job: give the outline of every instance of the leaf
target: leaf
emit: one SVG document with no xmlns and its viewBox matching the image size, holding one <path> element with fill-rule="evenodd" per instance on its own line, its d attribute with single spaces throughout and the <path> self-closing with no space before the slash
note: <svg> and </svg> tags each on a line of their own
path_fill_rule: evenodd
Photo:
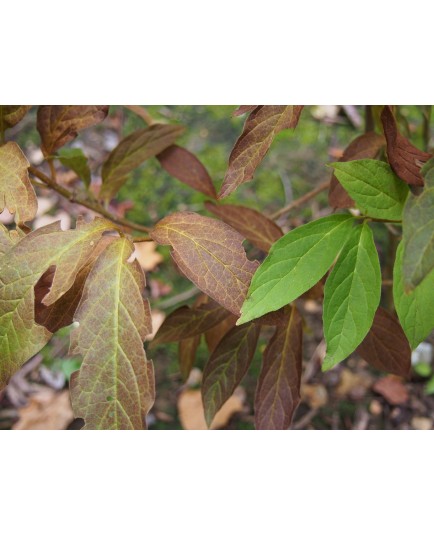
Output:
<svg viewBox="0 0 434 536">
<path fill-rule="evenodd" d="M 359 136 L 352 141 L 345 150 L 339 162 L 345 162 L 370 158 L 374 160 L 385 144 L 385 140 L 383 136 L 379 135 L 374 132 L 368 132 Z M 333 173 L 330 184 L 329 195 L 329 203 L 332 208 L 349 208 L 354 207 L 354 202 Z"/>
<path fill-rule="evenodd" d="M 274 242 L 283 236 L 281 228 L 271 220 L 261 213 L 253 209 L 237 205 L 216 205 L 210 202 L 205 202 L 206 208 L 236 230 L 253 244 L 264 252 L 268 252 Z"/>
<path fill-rule="evenodd" d="M 205 416 L 208 428 L 217 412 L 230 397 L 247 372 L 254 355 L 261 327 L 251 322 L 241 327 L 234 327 L 225 335 L 211 355 L 207 363 L 203 374 L 202 389 L 202 395 L 205 411 Z"/>
<path fill-rule="evenodd" d="M 157 158 L 164 169 L 171 175 L 185 184 L 198 191 L 210 197 L 215 198 L 217 194 L 213 183 L 206 169 L 196 156 L 184 148 L 174 145 L 172 145 L 158 154 Z"/>
<path fill-rule="evenodd" d="M 116 237 L 110 236 L 103 236 L 95 246 L 86 262 L 78 273 L 71 288 L 56 301 L 47 307 L 42 301 L 50 290 L 56 270 L 52 266 L 43 275 L 34 288 L 35 300 L 35 322 L 45 327 L 52 333 L 54 333 L 64 327 L 73 323 L 75 312 L 79 304 L 82 294 L 86 279 L 98 257 L 104 250 Z"/>
<path fill-rule="evenodd" d="M 393 289 L 394 303 L 399 320 L 412 349 L 416 348 L 420 342 L 424 341 L 429 334 L 434 328 L 434 270 L 432 270 L 424 280 L 410 293 L 405 292 L 402 272 L 404 247 L 402 241 L 397 248 L 393 274 Z"/>
<path fill-rule="evenodd" d="M 0 105 L 0 133 L 14 126 L 21 121 L 31 107 L 30 105 Z"/>
<path fill-rule="evenodd" d="M 430 273 L 434 268 L 434 169 L 432 168 L 425 174 L 425 187 L 422 193 L 418 196 L 410 194 L 405 205 L 403 213 L 403 240 L 404 244 L 403 263 L 403 274 L 405 291 L 409 291 L 417 287 Z"/>
<path fill-rule="evenodd" d="M 201 336 L 199 334 L 194 336 L 180 341 L 178 347 L 178 356 L 182 380 L 186 382 L 189 376 L 195 361 L 197 349 L 200 343 Z"/>
<path fill-rule="evenodd" d="M 323 312 L 324 334 L 327 347 L 326 355 L 323 364 L 323 370 L 328 370 L 351 354 L 363 340 L 371 327 L 381 296 L 381 272 L 379 260 L 372 233 L 369 225 L 365 223 L 354 228 L 340 254 L 336 264 L 326 282 L 324 292 L 324 305 Z"/>
<path fill-rule="evenodd" d="M 255 425 L 257 430 L 265 430 L 274 429 L 281 430 L 288 429 L 300 400 L 300 390 L 302 363 L 302 318 L 294 305 L 289 312 L 286 325 L 277 327 L 274 335 L 264 351 L 263 362 L 255 396 Z"/>
<path fill-rule="evenodd" d="M 337 178 L 361 211 L 365 215 L 375 218 L 394 220 L 401 220 L 404 204 L 409 192 L 409 187 L 400 180 L 393 172 L 388 164 L 375 160 L 366 159 L 330 164 L 334 169 Z"/>
<path fill-rule="evenodd" d="M 259 106 L 250 114 L 245 123 L 243 132 L 237 141 L 230 155 L 228 167 L 220 193 L 218 198 L 223 198 L 229 195 L 240 185 L 251 180 L 255 171 L 267 152 L 275 136 L 282 130 L 296 127 L 302 110 L 302 106 L 291 106 Z"/>
<path fill-rule="evenodd" d="M 115 147 L 102 167 L 102 180 L 103 182 L 100 194 L 102 198 L 110 199 L 116 194 L 127 179 L 128 174 L 148 159 L 159 154 L 165 149 L 172 145 L 184 130 L 184 128 L 178 125 L 154 124 L 149 127 L 138 130 L 134 132 L 125 138 Z"/>
<path fill-rule="evenodd" d="M 409 399 L 409 395 L 407 387 L 403 384 L 401 379 L 392 376 L 388 376 L 379 379 L 372 388 L 374 392 L 376 392 L 383 396 L 388 403 L 392 405 L 401 405 L 406 403 Z"/>
<path fill-rule="evenodd" d="M 152 239 L 163 245 L 171 245 L 173 249 L 172 256 L 182 273 L 207 295 L 234 314 L 239 315 L 240 309 L 246 295 L 251 278 L 257 266 L 256 262 L 249 261 L 242 246 L 243 237 L 225 223 L 190 212 L 180 212 L 168 216 L 159 222 L 150 234 Z"/>
<path fill-rule="evenodd" d="M 233 112 L 233 116 L 240 116 L 250 112 L 254 110 L 259 106 L 257 105 L 241 105 Z"/>
<path fill-rule="evenodd" d="M 152 362 L 147 361 L 143 345 L 144 338 L 152 331 L 149 305 L 142 298 L 145 286 L 144 274 L 137 261 L 127 262 L 134 250 L 133 244 L 126 238 L 122 238 L 109 245 L 99 257 L 88 276 L 75 319 L 81 325 L 71 333 L 70 355 L 80 354 L 83 358 L 82 367 L 72 378 L 71 397 L 75 416 L 85 420 L 85 429 L 142 429 L 146 427 L 145 418 L 154 401 L 154 382 Z"/>
<path fill-rule="evenodd" d="M 224 308 L 215 302 L 211 302 L 200 306 L 191 308 L 187 306 L 183 306 L 175 310 L 167 317 L 158 331 L 152 343 L 152 346 L 163 343 L 175 342 L 195 336 L 203 333 L 220 323 L 231 314 Z"/>
<path fill-rule="evenodd" d="M 37 114 L 37 129 L 41 137 L 42 143 L 42 150 L 45 156 L 53 154 L 58 149 L 76 137 L 79 131 L 92 126 L 104 120 L 108 113 L 109 107 L 105 105 L 46 105 L 44 106 L 39 106 Z"/>
<path fill-rule="evenodd" d="M 242 307 L 242 316 L 238 321 L 238 325 L 277 310 L 295 300 L 312 287 L 320 280 L 332 264 L 345 242 L 354 220 L 350 215 L 332 215 L 320 219 L 294 229 L 278 240 L 272 247 L 269 254 L 257 271 L 252 280 L 247 298 Z"/>
<path fill-rule="evenodd" d="M 46 328 L 35 323 L 34 310 L 34 288 L 41 277 L 51 266 L 56 266 L 56 271 L 50 289 L 41 302 L 48 306 L 61 298 L 73 285 L 77 274 L 86 263 L 95 246 L 105 231 L 113 229 L 113 224 L 103 219 L 97 219 L 90 223 L 78 222 L 75 230 L 61 231 L 59 222 L 41 228 L 27 235 L 0 259 L 0 391 L 9 379 L 26 361 L 40 350 L 52 335 Z"/>
<path fill-rule="evenodd" d="M 377 311 L 374 318 L 373 324 L 368 334 L 356 351 L 368 364 L 379 370 L 393 374 L 406 377 L 409 375 L 411 366 L 411 352 L 409 344 L 401 327 L 395 317 L 386 310 L 380 307 Z"/>
<path fill-rule="evenodd" d="M 0 146 L 0 212 L 7 208 L 10 213 L 14 214 L 18 225 L 22 225 L 26 222 L 31 220 L 35 217 L 37 210 L 37 198 L 29 179 L 28 170 L 29 162 L 18 145 L 14 142 L 9 142 L 4 145 Z"/>
<path fill-rule="evenodd" d="M 209 351 L 212 353 L 226 334 L 235 326 L 237 318 L 235 315 L 229 314 L 224 320 L 212 328 L 205 332 L 205 340 Z"/>
<path fill-rule="evenodd" d="M 399 131 L 393 114 L 389 106 L 385 106 L 381 114 L 381 119 L 385 136 L 387 141 L 387 154 L 390 165 L 399 178 L 411 185 L 422 186 L 424 183 L 420 172 L 422 165 L 430 159 L 432 155 L 420 150 L 410 143 Z"/>
<path fill-rule="evenodd" d="M 91 172 L 88 163 L 88 161 L 82 150 L 78 148 L 63 148 L 59 150 L 59 159 L 64 166 L 69 168 L 76 173 L 78 177 L 82 179 L 87 188 L 89 188 L 91 181 Z"/>
<path fill-rule="evenodd" d="M 4 225 L 0 223 L 0 259 L 7 251 L 11 249 L 13 245 L 17 243 L 23 236 L 25 236 L 24 232 L 20 229 L 14 230 L 9 231 Z"/>
</svg>

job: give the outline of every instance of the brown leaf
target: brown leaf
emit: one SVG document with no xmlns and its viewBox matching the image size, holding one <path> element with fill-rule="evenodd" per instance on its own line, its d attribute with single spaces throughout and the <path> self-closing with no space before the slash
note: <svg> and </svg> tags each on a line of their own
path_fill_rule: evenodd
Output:
<svg viewBox="0 0 434 536">
<path fill-rule="evenodd" d="M 10 213 L 15 214 L 16 220 L 18 225 L 22 225 L 35 217 L 37 210 L 37 200 L 35 192 L 30 182 L 28 171 L 29 162 L 18 145 L 14 142 L 9 142 L 4 145 L 0 146 L 0 213 L 6 207 Z"/>
<path fill-rule="evenodd" d="M 208 428 L 205 420 L 203 403 L 200 390 L 194 389 L 186 389 L 181 392 L 178 401 L 178 409 L 180 422 L 184 430 L 207 430 Z M 217 429 L 224 428 L 229 422 L 233 415 L 242 411 L 244 403 L 244 391 L 239 387 L 234 394 L 227 401 L 216 415 L 210 427 L 212 429 Z"/>
<path fill-rule="evenodd" d="M 157 158 L 164 169 L 171 175 L 185 184 L 198 191 L 212 198 L 216 198 L 216 191 L 213 183 L 206 169 L 196 156 L 186 149 L 176 145 L 172 145 L 157 155 Z"/>
<path fill-rule="evenodd" d="M 235 229 L 255 246 L 267 253 L 275 241 L 284 235 L 280 227 L 271 220 L 261 213 L 253 209 L 237 205 L 216 205 L 210 202 L 205 202 L 205 205 L 208 210 Z"/>
<path fill-rule="evenodd" d="M 261 327 L 252 322 L 239 327 L 235 326 L 225 335 L 209 358 L 203 373 L 202 394 L 205 410 L 206 423 L 210 426 L 216 414 L 233 393 L 244 377 L 254 356 Z"/>
<path fill-rule="evenodd" d="M 57 392 L 48 388 L 40 388 L 35 394 L 29 397 L 28 405 L 18 410 L 19 416 L 18 422 L 13 425 L 13 430 L 65 430 L 74 419 L 68 390 Z"/>
<path fill-rule="evenodd" d="M 357 353 L 372 366 L 379 370 L 405 377 L 409 376 L 411 365 L 411 351 L 410 346 L 401 326 L 396 318 L 386 310 L 380 307 L 377 311 L 375 315 L 373 324 L 368 334 L 357 350 Z"/>
<path fill-rule="evenodd" d="M 148 241 L 142 242 L 135 243 L 135 257 L 138 261 L 141 266 L 146 272 L 151 271 L 155 269 L 157 265 L 163 262 L 164 258 L 160 253 L 156 251 L 156 243 L 152 241 Z"/>
<path fill-rule="evenodd" d="M 178 356 L 182 380 L 185 382 L 189 376 L 195 361 L 197 349 L 200 343 L 201 335 L 197 335 L 180 341 L 178 347 Z"/>
<path fill-rule="evenodd" d="M 344 162 L 362 159 L 375 159 L 385 144 L 385 140 L 383 136 L 379 135 L 374 132 L 368 132 L 359 136 L 352 141 L 345 150 L 338 162 Z M 355 206 L 354 202 L 333 173 L 330 184 L 329 195 L 329 203 L 332 208 L 350 208 Z"/>
<path fill-rule="evenodd" d="M 376 392 L 383 396 L 389 404 L 394 405 L 400 405 L 405 404 L 408 400 L 409 396 L 408 391 L 405 385 L 403 384 L 401 379 L 393 376 L 386 376 L 386 377 L 379 379 L 374 385 L 372 389 Z"/>
<path fill-rule="evenodd" d="M 157 155 L 173 144 L 177 137 L 181 135 L 184 130 L 183 126 L 164 124 L 154 124 L 149 127 L 138 130 L 134 132 L 125 138 L 115 147 L 102 167 L 102 179 L 103 183 L 100 193 L 100 197 L 107 199 L 112 198 L 118 191 L 125 182 L 129 173 L 139 166 L 149 158 Z"/>
<path fill-rule="evenodd" d="M 233 112 L 233 116 L 239 116 L 243 115 L 252 111 L 258 107 L 258 105 L 241 105 Z"/>
<path fill-rule="evenodd" d="M 175 310 L 167 317 L 154 338 L 153 345 L 162 343 L 175 342 L 201 334 L 212 328 L 221 322 L 231 314 L 228 311 L 212 300 L 210 303 L 202 304 L 196 307 L 191 308 L 187 306 L 183 306 Z"/>
<path fill-rule="evenodd" d="M 220 193 L 219 198 L 227 197 L 240 185 L 251 180 L 255 171 L 267 152 L 275 136 L 282 130 L 296 127 L 302 110 L 302 106 L 287 106 L 259 106 L 250 114 L 245 123 L 243 132 L 237 141 L 230 155 L 228 167 Z"/>
<path fill-rule="evenodd" d="M 151 237 L 159 243 L 165 245 L 171 245 L 173 249 L 172 256 L 182 273 L 207 295 L 234 314 L 239 316 L 241 307 L 246 297 L 251 278 L 259 263 L 249 261 L 242 246 L 243 237 L 236 231 L 226 224 L 220 221 L 189 212 L 179 212 L 166 217 L 157 224 L 151 233 Z"/>
<path fill-rule="evenodd" d="M 409 184 L 423 187 L 424 181 L 420 172 L 421 168 L 433 155 L 420 150 L 409 142 L 399 131 L 397 126 L 396 121 L 390 106 L 385 106 L 381 114 L 381 119 L 385 136 L 387 141 L 387 154 L 390 165 L 395 173 L 403 180 Z"/>
<path fill-rule="evenodd" d="M 1 132 L 16 125 L 20 121 L 21 121 L 31 107 L 30 105 L 0 105 L 0 132 Z"/>
<path fill-rule="evenodd" d="M 205 338 L 208 349 L 211 352 L 213 352 L 222 339 L 236 324 L 237 316 L 230 314 L 224 320 L 212 328 L 205 332 Z"/>
<path fill-rule="evenodd" d="M 45 156 L 53 154 L 58 149 L 76 137 L 79 131 L 94 125 L 104 120 L 108 113 L 109 106 L 104 105 L 47 105 L 38 107 L 37 120 L 37 129 L 41 137 L 42 143 L 42 150 Z"/>
<path fill-rule="evenodd" d="M 119 238 L 110 244 L 97 259 L 86 281 L 81 300 L 74 319 L 79 322 L 79 327 L 71 332 L 70 355 L 80 354 L 84 359 L 80 370 L 72 376 L 71 391 L 72 405 L 76 416 L 85 419 L 85 429 L 142 429 L 146 427 L 145 418 L 153 404 L 155 396 L 154 379 L 152 362 L 147 361 L 143 345 L 146 335 L 151 332 L 151 316 L 148 302 L 142 300 L 145 283 L 144 274 L 137 261 L 127 262 L 134 250 L 133 244 L 126 238 Z"/>
<path fill-rule="evenodd" d="M 302 360 L 302 318 L 294 305 L 288 315 L 286 327 L 278 326 L 274 335 L 265 350 L 263 360 L 263 364 L 258 383 L 255 398 L 255 423 L 257 429 L 288 429 L 291 423 L 293 415 L 300 401 L 300 391 Z"/>
</svg>

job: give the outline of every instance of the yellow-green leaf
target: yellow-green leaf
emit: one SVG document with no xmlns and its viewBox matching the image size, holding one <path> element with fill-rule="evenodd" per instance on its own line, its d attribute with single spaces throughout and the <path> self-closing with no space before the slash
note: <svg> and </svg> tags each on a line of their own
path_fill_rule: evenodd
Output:
<svg viewBox="0 0 434 536">
<path fill-rule="evenodd" d="M 0 213 L 6 208 L 15 215 L 17 224 L 21 225 L 31 220 L 35 217 L 37 209 L 37 198 L 29 179 L 28 170 L 29 162 L 18 145 L 14 142 L 9 142 L 0 147 Z"/>
<path fill-rule="evenodd" d="M 142 429 L 146 427 L 145 418 L 154 401 L 154 382 L 152 362 L 147 361 L 143 345 L 144 338 L 152 331 L 149 306 L 142 296 L 145 286 L 144 274 L 137 260 L 127 262 L 134 251 L 134 245 L 126 238 L 121 238 L 108 246 L 95 263 L 87 279 L 75 318 L 80 326 L 71 333 L 71 354 L 79 354 L 84 358 L 81 368 L 73 377 L 71 392 L 72 402 L 75 416 L 84 419 L 86 429 Z"/>
</svg>

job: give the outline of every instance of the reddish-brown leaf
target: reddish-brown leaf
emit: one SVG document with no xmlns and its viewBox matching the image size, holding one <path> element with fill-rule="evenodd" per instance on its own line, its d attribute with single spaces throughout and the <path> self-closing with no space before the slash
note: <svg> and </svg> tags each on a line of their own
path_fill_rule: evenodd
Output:
<svg viewBox="0 0 434 536">
<path fill-rule="evenodd" d="M 185 184 L 198 191 L 212 198 L 216 198 L 216 191 L 213 183 L 206 169 L 196 156 L 186 149 L 176 145 L 172 145 L 157 155 L 157 158 L 164 169 L 171 175 Z"/>
<path fill-rule="evenodd" d="M 271 220 L 261 213 L 253 209 L 237 205 L 216 205 L 210 202 L 205 203 L 207 209 L 239 232 L 254 245 L 263 251 L 267 254 L 274 242 L 283 236 L 283 232 L 280 227 Z"/>
<path fill-rule="evenodd" d="M 31 107 L 30 105 L 0 105 L 0 132 L 1 132 L 16 125 L 26 114 Z"/>
<path fill-rule="evenodd" d="M 389 404 L 394 405 L 401 405 L 406 403 L 409 399 L 409 395 L 407 387 L 403 384 L 401 379 L 393 376 L 387 376 L 380 379 L 376 382 L 372 388 L 376 392 L 382 395 Z"/>
<path fill-rule="evenodd" d="M 282 130 L 296 127 L 302 110 L 302 106 L 294 106 L 285 105 L 281 106 L 258 106 L 248 117 L 245 123 L 243 132 L 237 141 L 230 155 L 228 168 L 219 196 L 221 198 L 228 196 L 240 185 L 251 180 L 257 167 L 261 162 L 268 150 L 275 136 Z"/>
<path fill-rule="evenodd" d="M 191 308 L 187 306 L 182 306 L 171 313 L 165 320 L 159 329 L 151 345 L 171 342 L 175 342 L 190 338 L 205 332 L 220 323 L 230 314 L 227 310 L 212 300 L 211 302 L 207 303 Z"/>
<path fill-rule="evenodd" d="M 179 212 L 166 217 L 157 224 L 150 234 L 153 239 L 162 245 L 171 245 L 173 249 L 172 256 L 182 273 L 207 295 L 234 314 L 239 316 L 241 307 L 246 297 L 249 284 L 259 263 L 248 260 L 242 245 L 243 237 L 236 231 L 226 224 L 215 219 L 205 217 L 189 212 Z"/>
<path fill-rule="evenodd" d="M 178 347 L 178 356 L 181 375 L 183 381 L 185 382 L 188 378 L 195 361 L 197 349 L 200 343 L 201 335 L 197 335 L 180 341 Z"/>
<path fill-rule="evenodd" d="M 409 142 L 399 131 L 392 111 L 389 106 L 385 106 L 381 114 L 381 119 L 387 143 L 387 154 L 390 165 L 395 173 L 403 180 L 409 184 L 423 187 L 424 181 L 420 172 L 421 168 L 433 155 L 420 150 Z"/>
<path fill-rule="evenodd" d="M 258 107 L 258 105 L 241 105 L 233 112 L 233 116 L 240 116 L 252 111 Z"/>
<path fill-rule="evenodd" d="M 221 322 L 212 328 L 205 332 L 205 340 L 209 351 L 212 353 L 218 345 L 222 339 L 236 324 L 237 318 L 235 315 L 229 314 L 226 319 Z"/>
<path fill-rule="evenodd" d="M 357 353 L 372 366 L 382 371 L 397 375 L 406 377 L 409 375 L 411 366 L 411 348 L 401 326 L 396 318 L 386 310 L 380 307 L 377 311 L 371 329 L 366 337 L 357 350 Z"/>
<path fill-rule="evenodd" d="M 300 401 L 300 391 L 302 360 L 302 318 L 294 305 L 288 315 L 286 326 L 278 326 L 274 335 L 264 352 L 263 364 L 259 379 L 255 397 L 255 423 L 257 429 L 288 429 L 291 423 L 293 415 Z"/>
<path fill-rule="evenodd" d="M 375 159 L 385 144 L 385 140 L 383 136 L 379 135 L 374 132 L 367 132 L 354 139 L 345 150 L 339 161 L 344 162 L 362 159 Z M 354 202 L 333 173 L 330 184 L 329 195 L 329 203 L 332 208 L 348 208 L 356 206 Z"/>
<path fill-rule="evenodd" d="M 242 326 L 233 328 L 226 334 L 210 357 L 204 370 L 202 386 L 202 395 L 205 411 L 206 421 L 209 427 L 215 415 L 222 406 L 230 397 L 245 375 L 253 358 L 255 351 L 260 330 L 260 326 L 254 323 L 247 323 Z"/>
<path fill-rule="evenodd" d="M 173 144 L 184 130 L 183 126 L 164 124 L 154 124 L 149 127 L 140 129 L 126 137 L 115 147 L 102 167 L 102 187 L 100 193 L 100 197 L 111 200 L 125 182 L 129 173 L 139 166 L 148 159 L 157 155 Z"/>
<path fill-rule="evenodd" d="M 45 155 L 49 155 L 54 153 L 58 149 L 76 137 L 79 131 L 94 125 L 104 120 L 108 113 L 109 106 L 104 105 L 47 105 L 38 107 L 37 120 L 37 128 L 42 140 L 42 150 Z"/>
</svg>

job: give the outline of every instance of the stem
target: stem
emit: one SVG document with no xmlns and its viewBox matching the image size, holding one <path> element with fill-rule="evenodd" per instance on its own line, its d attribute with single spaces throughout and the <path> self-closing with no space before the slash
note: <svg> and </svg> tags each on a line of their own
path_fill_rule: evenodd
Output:
<svg viewBox="0 0 434 536">
<path fill-rule="evenodd" d="M 121 226 L 144 233 L 150 233 L 150 228 L 130 221 L 124 218 L 118 217 L 113 214 L 100 205 L 99 203 L 85 199 L 78 198 L 76 194 L 70 191 L 57 183 L 56 182 L 33 166 L 29 166 L 29 172 L 55 191 L 72 203 L 77 203 L 103 216 L 107 219 Z"/>
<path fill-rule="evenodd" d="M 366 105 L 365 108 L 365 133 L 371 132 L 375 130 L 375 124 L 373 115 L 372 106 L 370 105 Z"/>
<path fill-rule="evenodd" d="M 423 129 L 424 151 L 428 151 L 430 139 L 430 121 L 432 109 L 432 106 L 426 106 L 424 110 L 423 111 Z"/>
<path fill-rule="evenodd" d="M 56 172 L 53 159 L 49 159 L 48 162 L 49 167 L 52 181 L 57 182 Z"/>
<path fill-rule="evenodd" d="M 315 188 L 306 194 L 295 200 L 286 206 L 271 215 L 270 218 L 274 220 L 296 208 L 298 208 L 323 191 L 328 189 L 330 185 L 330 180 L 328 179 L 321 183 Z"/>
</svg>

